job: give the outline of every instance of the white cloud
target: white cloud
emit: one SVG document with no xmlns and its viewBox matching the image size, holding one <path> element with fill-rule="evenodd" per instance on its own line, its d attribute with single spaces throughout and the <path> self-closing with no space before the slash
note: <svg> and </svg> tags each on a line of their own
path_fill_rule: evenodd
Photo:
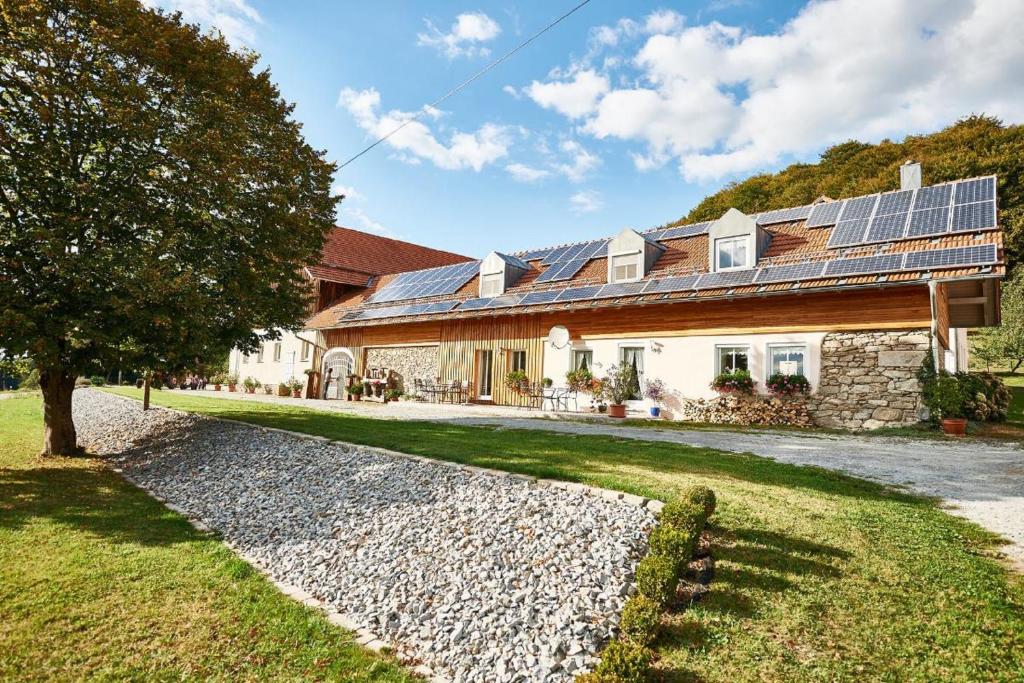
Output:
<svg viewBox="0 0 1024 683">
<path fill-rule="evenodd" d="M 506 165 L 505 169 L 516 181 L 530 183 L 549 177 L 552 172 L 543 169 L 533 167 L 520 163 L 513 163 Z"/>
<path fill-rule="evenodd" d="M 510 85 L 505 85 L 502 89 L 505 93 L 509 95 L 518 100 L 522 98 L 522 94 L 519 90 L 514 87 Z"/>
<path fill-rule="evenodd" d="M 526 94 L 542 107 L 553 109 L 570 118 L 578 118 L 591 113 L 594 109 L 599 98 L 609 91 L 609 82 L 607 77 L 591 69 L 576 72 L 571 80 L 543 83 L 535 81 L 525 89 Z"/>
<path fill-rule="evenodd" d="M 448 58 L 488 56 L 491 50 L 479 44 L 495 39 L 500 34 L 501 29 L 499 24 L 483 12 L 458 14 L 448 33 L 441 32 L 428 18 L 424 20 L 427 26 L 428 31 L 417 35 L 417 45 L 435 48 Z"/>
<path fill-rule="evenodd" d="M 673 161 L 688 180 L 711 180 L 766 168 L 788 159 L 811 156 L 825 146 L 853 138 L 867 141 L 936 129 L 972 112 L 985 112 L 1015 123 L 1024 119 L 1024 79 L 1019 77 L 1019 65 L 1024 59 L 1024 12 L 1009 11 L 1001 0 L 979 0 L 951 3 L 940 0 L 827 0 L 808 3 L 792 20 L 774 33 L 757 33 L 716 22 L 686 26 L 680 16 L 660 11 L 647 17 L 642 28 L 650 34 L 622 67 L 606 61 L 608 68 L 623 71 L 610 88 L 608 74 L 577 70 L 573 79 L 531 84 L 527 92 L 539 105 L 559 112 L 595 138 L 634 141 L 643 147 L 631 152 L 637 168 L 648 169 Z M 592 42 L 619 47 L 626 32 L 614 27 L 601 27 L 592 33 Z M 576 84 L 582 73 L 592 74 L 589 90 Z"/>
<path fill-rule="evenodd" d="M 365 200 L 365 196 L 360 193 L 357 189 L 352 186 L 338 184 L 332 187 L 332 194 L 336 195 L 344 195 L 346 202 L 359 201 Z"/>
<path fill-rule="evenodd" d="M 557 171 L 573 182 L 579 182 L 585 179 L 589 174 L 601 164 L 600 158 L 587 150 L 580 144 L 573 140 L 565 140 L 560 145 L 560 150 L 570 157 L 569 163 L 560 163 L 556 165 Z"/>
<path fill-rule="evenodd" d="M 388 139 L 387 144 L 397 151 L 399 159 L 413 164 L 424 158 L 444 170 L 472 169 L 478 172 L 485 166 L 507 155 L 511 136 L 509 127 L 486 123 L 473 133 L 456 131 L 450 135 L 447 144 L 439 141 L 428 126 L 421 120 L 415 120 Z M 338 106 L 345 108 L 354 118 L 357 124 L 374 138 L 383 137 L 412 117 L 414 113 L 395 110 L 384 113 L 380 111 L 380 93 L 374 88 L 358 91 L 346 87 L 340 92 Z M 435 118 L 440 114 L 436 110 L 430 114 Z"/>
<path fill-rule="evenodd" d="M 360 207 L 346 207 L 343 203 L 338 212 L 338 222 L 345 226 L 386 237 L 395 238 L 401 238 L 396 232 L 384 225 L 373 219 Z"/>
<path fill-rule="evenodd" d="M 186 21 L 199 24 L 207 29 L 215 28 L 220 31 L 228 42 L 234 47 L 253 46 L 256 40 L 256 28 L 263 22 L 260 14 L 245 0 L 143 0 L 143 4 L 152 8 L 158 7 L 171 12 L 180 11 Z"/>
<path fill-rule="evenodd" d="M 574 193 L 570 198 L 570 208 L 573 213 L 582 214 L 595 212 L 603 208 L 604 204 L 600 194 L 595 191 L 589 190 Z"/>
</svg>

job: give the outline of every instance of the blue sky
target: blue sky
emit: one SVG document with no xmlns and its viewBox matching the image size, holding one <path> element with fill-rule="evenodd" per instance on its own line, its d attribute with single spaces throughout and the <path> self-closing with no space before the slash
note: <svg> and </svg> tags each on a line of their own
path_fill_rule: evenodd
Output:
<svg viewBox="0 0 1024 683">
<path fill-rule="evenodd" d="M 1014 3 L 922 0 L 831 0 L 817 3 L 719 0 L 708 2 L 618 2 L 595 0 L 442 106 L 336 174 L 336 185 L 349 193 L 338 218 L 341 224 L 476 256 L 613 234 L 624 227 L 647 228 L 677 218 L 723 184 L 800 160 L 814 160 L 823 147 L 852 137 L 869 141 L 935 130 L 971 112 L 987 112 L 1017 123 L 1024 103 L 1024 81 L 1016 73 L 1024 57 L 1024 11 Z M 248 0 L 148 0 L 224 33 L 233 44 L 257 50 L 303 125 L 308 141 L 339 163 L 571 7 L 577 1 L 371 2 Z"/>
</svg>

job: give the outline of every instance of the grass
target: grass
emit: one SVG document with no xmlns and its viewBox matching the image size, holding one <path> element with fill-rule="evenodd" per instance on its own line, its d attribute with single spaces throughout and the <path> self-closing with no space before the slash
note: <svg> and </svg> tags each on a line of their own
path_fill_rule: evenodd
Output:
<svg viewBox="0 0 1024 683">
<path fill-rule="evenodd" d="M 701 604 L 669 619 L 666 632 L 655 645 L 660 673 L 666 681 L 975 680 L 1021 681 L 1024 674 L 1024 581 L 993 558 L 997 540 L 977 526 L 944 513 L 934 501 L 822 469 L 788 465 L 758 457 L 662 443 L 530 430 L 509 430 L 444 423 L 381 420 L 315 411 L 294 406 L 221 400 L 169 392 L 153 392 L 155 404 L 476 465 L 593 484 L 668 500 L 691 483 L 706 483 L 718 493 L 719 509 L 712 521 L 718 564 L 712 592 Z M 141 391 L 116 388 L 115 392 L 137 398 Z"/>
<path fill-rule="evenodd" d="M 28 396 L 0 400 L 0 680 L 183 680 L 260 681 L 264 680 L 413 681 L 413 677 L 391 659 L 373 654 L 354 644 L 352 634 L 330 624 L 322 614 L 290 600 L 212 536 L 197 532 L 184 520 L 91 458 L 40 460 L 36 458 L 41 442 L 41 406 L 38 396 Z"/>
</svg>

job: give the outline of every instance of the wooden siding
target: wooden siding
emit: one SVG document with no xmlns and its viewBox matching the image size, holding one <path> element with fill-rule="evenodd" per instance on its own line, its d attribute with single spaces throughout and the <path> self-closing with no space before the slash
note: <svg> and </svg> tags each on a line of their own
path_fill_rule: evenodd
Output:
<svg viewBox="0 0 1024 683">
<path fill-rule="evenodd" d="M 520 397 L 505 386 L 505 377 L 509 370 L 509 351 L 521 350 L 526 352 L 526 372 L 531 382 L 539 382 L 543 376 L 543 354 L 547 329 L 541 326 L 539 315 L 523 315 L 490 318 L 457 320 L 446 322 L 441 326 L 440 353 L 440 369 L 442 381 L 470 381 L 471 393 L 475 399 L 477 367 L 476 359 L 478 351 L 491 350 L 493 354 L 492 399 L 495 404 L 514 405 L 521 403 Z"/>
<path fill-rule="evenodd" d="M 935 329 L 936 337 L 940 345 L 940 350 L 946 350 L 950 349 L 949 333 L 950 326 L 949 305 L 949 290 L 948 285 L 940 283 L 935 286 Z"/>
</svg>

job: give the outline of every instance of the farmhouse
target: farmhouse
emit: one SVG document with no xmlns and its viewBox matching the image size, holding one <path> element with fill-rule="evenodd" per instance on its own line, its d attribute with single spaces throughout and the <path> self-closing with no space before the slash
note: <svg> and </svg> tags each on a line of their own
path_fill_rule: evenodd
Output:
<svg viewBox="0 0 1024 683">
<path fill-rule="evenodd" d="M 921 418 L 921 390 L 915 375 L 928 353 L 940 369 L 966 369 L 966 329 L 999 323 L 1000 280 L 1004 275 L 1002 235 L 997 224 L 996 177 L 988 176 L 921 187 L 921 167 L 909 162 L 901 168 L 900 190 L 748 215 L 732 208 L 715 221 L 644 231 L 627 230 L 588 241 L 508 254 L 493 252 L 481 260 L 376 276 L 366 286 L 347 290 L 306 324 L 318 344 L 312 366 L 335 377 L 388 376 L 408 393 L 432 381 L 451 388 L 460 401 L 518 405 L 523 397 L 504 381 L 510 371 L 523 371 L 530 383 L 564 385 L 567 371 L 586 367 L 598 377 L 613 365 L 629 365 L 641 380 L 660 378 L 668 391 L 662 403 L 668 417 L 683 417 L 695 400 L 714 398 L 711 382 L 718 373 L 745 368 L 763 389 L 768 376 L 802 374 L 810 381 L 809 415 L 817 424 L 857 429 L 912 423 Z M 638 409 L 646 406 L 638 390 L 628 405 Z M 344 397 L 339 387 L 330 397 Z"/>
<path fill-rule="evenodd" d="M 304 267 L 304 274 L 313 293 L 310 316 L 322 311 L 335 302 L 365 290 L 382 275 L 403 271 L 436 267 L 471 261 L 469 257 L 342 227 L 334 227 L 327 237 L 318 263 Z M 293 378 L 305 382 L 304 372 L 312 367 L 315 341 L 311 335 L 282 332 L 280 340 L 264 343 L 256 353 L 249 355 L 233 350 L 229 358 L 229 371 L 243 378 L 252 377 L 264 385 L 278 384 Z"/>
</svg>

